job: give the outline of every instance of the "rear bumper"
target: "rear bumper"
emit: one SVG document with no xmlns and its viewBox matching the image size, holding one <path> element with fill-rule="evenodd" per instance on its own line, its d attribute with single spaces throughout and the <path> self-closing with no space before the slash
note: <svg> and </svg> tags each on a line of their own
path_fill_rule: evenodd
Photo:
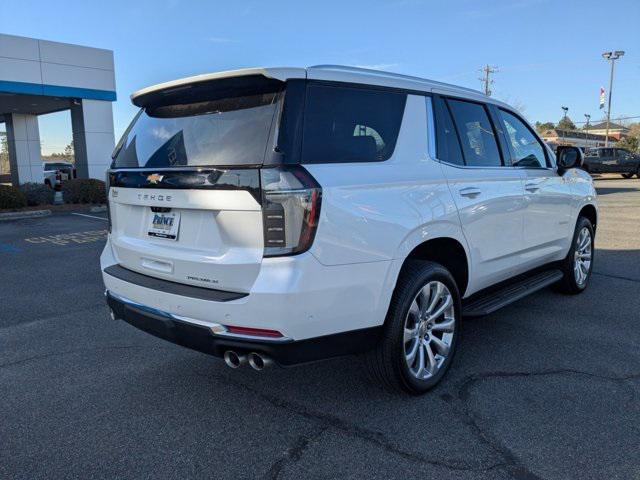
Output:
<svg viewBox="0 0 640 480">
<path fill-rule="evenodd" d="M 374 327 L 297 341 L 286 338 L 276 339 L 255 339 L 227 336 L 215 332 L 217 327 L 203 325 L 173 314 L 142 305 L 107 291 L 106 296 L 108 304 L 117 319 L 121 319 L 141 330 L 160 338 L 182 346 L 221 358 L 226 350 L 232 350 L 238 353 L 247 353 L 254 352 L 269 356 L 280 366 L 290 366 L 344 355 L 362 353 L 374 347 L 379 340 L 382 332 L 382 327 Z"/>
<path fill-rule="evenodd" d="M 346 265 L 324 266 L 309 252 L 294 256 L 267 258 L 263 259 L 256 279 L 250 290 L 240 298 L 219 300 L 194 294 L 189 286 L 186 291 L 174 289 L 175 285 L 168 285 L 164 282 L 126 278 L 114 271 L 111 267 L 120 263 L 107 240 L 101 259 L 105 288 L 112 294 L 172 315 L 178 318 L 188 318 L 193 323 L 206 327 L 221 325 L 275 330 L 296 341 L 332 335 L 338 333 L 365 329 L 382 325 L 388 308 L 394 280 L 389 278 L 390 262 L 376 262 Z"/>
</svg>

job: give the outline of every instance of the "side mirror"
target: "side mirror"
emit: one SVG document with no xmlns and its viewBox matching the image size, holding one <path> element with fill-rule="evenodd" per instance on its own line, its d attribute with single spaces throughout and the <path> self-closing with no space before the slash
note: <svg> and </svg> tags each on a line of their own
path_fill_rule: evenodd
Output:
<svg viewBox="0 0 640 480">
<path fill-rule="evenodd" d="M 557 170 L 559 175 L 563 175 L 568 169 L 582 167 L 584 158 L 582 151 L 578 147 L 572 146 L 558 146 L 556 150 Z"/>
</svg>

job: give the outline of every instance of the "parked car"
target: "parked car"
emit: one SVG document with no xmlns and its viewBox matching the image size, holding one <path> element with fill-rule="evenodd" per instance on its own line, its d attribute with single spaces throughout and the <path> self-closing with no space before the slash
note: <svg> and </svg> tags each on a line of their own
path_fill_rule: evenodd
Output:
<svg viewBox="0 0 640 480">
<path fill-rule="evenodd" d="M 76 170 L 73 164 L 65 162 L 45 162 L 43 165 L 43 171 L 44 183 L 52 188 L 59 190 L 61 186 L 62 182 L 72 178 L 76 178 Z"/>
<path fill-rule="evenodd" d="M 619 173 L 625 178 L 630 178 L 636 175 L 640 178 L 640 155 L 634 154 L 623 148 L 611 147 L 600 147 L 588 151 L 584 161 L 584 169 L 590 173 Z"/>
<path fill-rule="evenodd" d="M 556 156 L 514 108 L 473 90 L 407 76 L 339 66 L 320 67 L 249 69 L 192 77 L 149 87 L 131 95 L 133 103 L 142 109 L 117 145 L 109 174 L 110 235 L 100 260 L 111 316 L 166 340 L 223 358 L 233 369 L 248 364 L 258 371 L 273 363 L 289 366 L 347 354 L 360 354 L 372 375 L 385 385 L 420 394 L 437 384 L 449 368 L 457 346 L 462 316 L 482 316 L 551 284 L 566 293 L 578 294 L 587 287 L 593 266 L 593 245 L 597 222 L 596 193 L 590 176 L 580 168 L 583 155 L 577 147 L 559 147 Z"/>
</svg>

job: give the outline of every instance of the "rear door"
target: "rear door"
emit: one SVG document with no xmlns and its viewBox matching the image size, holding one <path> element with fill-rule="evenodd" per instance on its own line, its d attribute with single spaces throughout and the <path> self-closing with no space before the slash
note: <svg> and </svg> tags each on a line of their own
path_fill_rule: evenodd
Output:
<svg viewBox="0 0 640 480">
<path fill-rule="evenodd" d="M 476 283 L 474 290 L 486 287 L 510 277 L 517 273 L 519 255 L 522 248 L 524 196 L 522 174 L 520 170 L 505 166 L 497 139 L 497 133 L 485 104 L 457 99 L 436 97 L 438 155 L 459 213 L 463 230 L 469 245 Z"/>
<path fill-rule="evenodd" d="M 273 125 L 279 110 L 283 86 L 264 77 L 253 79 L 244 77 L 236 84 L 231 81 L 183 87 L 156 94 L 144 107 L 117 147 L 109 177 L 112 229 L 110 238 L 114 254 L 121 266 L 140 273 L 176 282 L 229 291 L 249 292 L 258 274 L 264 247 L 259 167 L 263 164 L 267 152 L 272 152 Z"/>
</svg>

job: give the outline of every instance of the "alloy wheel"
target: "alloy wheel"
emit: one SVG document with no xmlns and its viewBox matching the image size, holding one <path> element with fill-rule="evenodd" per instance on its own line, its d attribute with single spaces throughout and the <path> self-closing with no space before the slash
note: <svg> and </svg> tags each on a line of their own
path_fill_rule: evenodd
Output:
<svg viewBox="0 0 640 480">
<path fill-rule="evenodd" d="M 592 260 L 592 242 L 591 233 L 587 227 L 582 228 L 577 237 L 574 255 L 574 274 L 576 282 L 579 286 L 583 286 L 585 284 L 589 274 Z"/>
<path fill-rule="evenodd" d="M 442 366 L 450 352 L 455 330 L 455 310 L 453 297 L 446 285 L 438 281 L 430 281 L 419 290 L 412 302 L 405 320 L 403 345 L 406 363 L 411 374 L 422 381 L 435 375 Z"/>
</svg>

